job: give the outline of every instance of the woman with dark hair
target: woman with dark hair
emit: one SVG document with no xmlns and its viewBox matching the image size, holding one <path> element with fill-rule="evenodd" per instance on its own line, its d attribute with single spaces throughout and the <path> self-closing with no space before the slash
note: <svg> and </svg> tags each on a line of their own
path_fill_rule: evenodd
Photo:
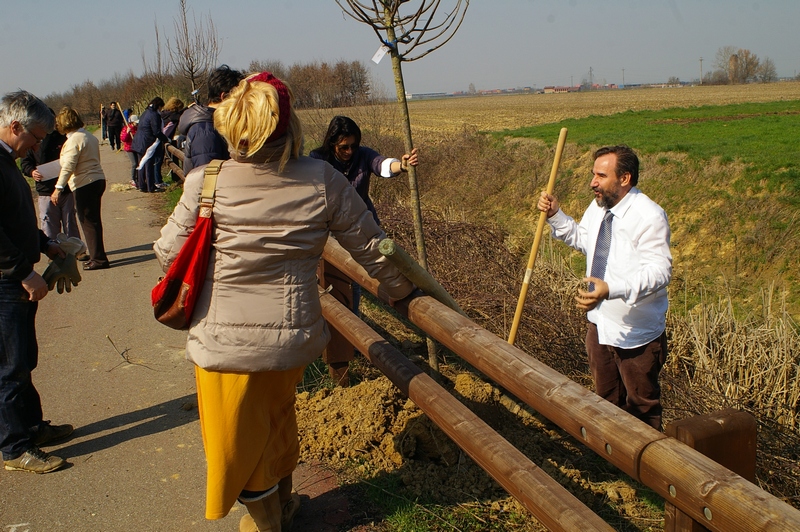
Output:
<svg viewBox="0 0 800 532">
<path fill-rule="evenodd" d="M 292 493 L 292 473 L 297 464 L 299 449 L 294 397 L 305 367 L 320 355 L 330 336 L 323 317 L 315 271 L 330 233 L 394 299 L 406 298 L 415 288 L 377 249 L 385 235 L 343 175 L 324 162 L 301 156 L 302 130 L 288 87 L 266 71 L 241 81 L 214 111 L 214 126 L 230 147 L 231 158 L 219 170 L 212 216 L 214 221 L 210 257 L 205 282 L 200 291 L 188 333 L 186 355 L 195 365 L 199 412 L 207 466 L 206 519 L 219 519 L 227 515 L 237 499 L 249 510 L 240 523 L 240 531 L 287 531 L 299 506 L 299 497 Z M 198 167 L 185 177 L 183 195 L 153 248 L 165 272 L 196 225 L 205 170 Z"/>
<path fill-rule="evenodd" d="M 158 150 L 164 150 L 164 144 L 169 141 L 163 132 L 163 123 L 160 113 L 165 104 L 163 98 L 155 97 L 151 101 L 146 109 L 139 119 L 139 126 L 132 144 L 132 150 L 138 154 L 140 159 L 138 178 L 139 190 L 143 192 L 156 192 L 156 172 L 160 172 L 160 167 L 157 167 Z M 148 150 L 154 145 L 158 141 L 160 142 L 148 155 Z"/>
<path fill-rule="evenodd" d="M 386 178 L 392 178 L 408 170 L 408 166 L 416 166 L 418 162 L 418 153 L 415 147 L 410 154 L 404 154 L 400 160 L 383 156 L 371 148 L 361 145 L 361 131 L 358 125 L 351 119 L 345 116 L 335 116 L 330 123 L 321 147 L 310 152 L 310 157 L 327 161 L 345 176 L 366 204 L 378 224 L 381 224 L 369 195 L 370 176 L 374 174 Z"/>
<path fill-rule="evenodd" d="M 100 161 L 100 144 L 95 136 L 83 129 L 84 123 L 76 111 L 69 107 L 64 107 L 55 118 L 56 129 L 67 137 L 60 154 L 61 170 L 51 198 L 52 205 L 59 205 L 64 190 L 67 185 L 73 192 L 77 216 L 83 231 L 90 259 L 83 266 L 84 270 L 92 270 L 105 269 L 110 267 L 103 243 L 103 229 L 101 217 L 101 199 L 106 188 L 106 180 Z"/>
<path fill-rule="evenodd" d="M 330 123 L 321 147 L 310 152 L 310 157 L 325 160 L 344 175 L 362 199 L 378 224 L 381 224 L 369 194 L 370 176 L 374 174 L 386 178 L 392 178 L 418 164 L 418 155 L 415 147 L 410 154 L 404 154 L 400 160 L 383 156 L 373 149 L 361 145 L 361 131 L 355 121 L 345 116 L 335 116 Z M 360 293 L 360 286 L 352 281 L 342 272 L 324 260 L 319 264 L 318 277 L 321 283 L 336 299 L 359 315 Z M 354 347 L 343 335 L 334 329 L 331 333 L 331 339 L 322 356 L 323 360 L 329 367 L 329 372 L 334 382 L 341 386 L 349 386 L 349 363 L 354 357 Z"/>
</svg>

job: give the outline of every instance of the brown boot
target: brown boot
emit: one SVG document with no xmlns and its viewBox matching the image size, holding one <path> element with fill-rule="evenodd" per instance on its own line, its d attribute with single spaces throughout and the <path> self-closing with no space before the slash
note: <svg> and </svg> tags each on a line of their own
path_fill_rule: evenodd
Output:
<svg viewBox="0 0 800 532">
<path fill-rule="evenodd" d="M 281 532 L 281 507 L 277 490 L 266 497 L 253 502 L 243 502 L 248 511 L 248 515 L 243 516 L 240 522 L 239 528 L 240 532 Z"/>
<path fill-rule="evenodd" d="M 278 486 L 279 499 L 282 511 L 281 518 L 281 524 L 283 532 L 288 532 L 291 528 L 294 517 L 299 510 L 300 506 L 300 498 L 298 494 L 292 492 L 292 474 L 280 479 Z"/>
<path fill-rule="evenodd" d="M 335 384 L 342 387 L 349 387 L 350 383 L 349 376 L 349 362 L 333 362 L 329 364 L 329 373 Z"/>
</svg>

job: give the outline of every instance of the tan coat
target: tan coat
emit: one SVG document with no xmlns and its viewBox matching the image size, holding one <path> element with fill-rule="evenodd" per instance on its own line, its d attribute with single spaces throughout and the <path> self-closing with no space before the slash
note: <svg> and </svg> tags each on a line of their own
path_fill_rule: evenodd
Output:
<svg viewBox="0 0 800 532">
<path fill-rule="evenodd" d="M 385 236 L 360 198 L 344 176 L 322 161 L 302 157 L 288 163 L 283 173 L 277 174 L 278 162 L 255 165 L 232 160 L 225 162 L 219 175 L 213 216 L 215 228 L 207 279 L 196 306 L 187 342 L 187 358 L 202 368 L 213 370 L 253 372 L 294 368 L 308 364 L 320 355 L 329 339 L 329 332 L 322 316 L 315 271 L 330 232 L 374 278 L 382 281 L 382 288 L 396 300 L 409 294 L 414 287 L 378 250 L 378 244 Z M 190 171 L 184 186 L 184 193 L 154 247 L 158 259 L 166 272 L 195 223 L 205 166 Z"/>
<path fill-rule="evenodd" d="M 105 179 L 101 164 L 100 156 L 99 141 L 96 137 L 82 128 L 66 134 L 67 138 L 60 153 L 60 164 L 61 168 L 57 183 L 58 188 L 68 184 L 72 191 L 96 181 Z"/>
</svg>

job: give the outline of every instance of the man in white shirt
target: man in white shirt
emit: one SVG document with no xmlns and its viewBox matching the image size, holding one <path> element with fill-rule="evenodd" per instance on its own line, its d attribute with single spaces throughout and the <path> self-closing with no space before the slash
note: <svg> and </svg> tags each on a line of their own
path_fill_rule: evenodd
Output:
<svg viewBox="0 0 800 532">
<path fill-rule="evenodd" d="M 668 301 L 666 288 L 671 278 L 670 232 L 666 214 L 661 207 L 636 188 L 638 181 L 639 159 L 627 145 L 600 148 L 594 155 L 591 185 L 596 201 L 588 206 L 579 224 L 561 211 L 556 197 L 543 191 L 538 202 L 538 210 L 547 213 L 553 236 L 587 255 L 586 279 L 588 290 L 578 290 L 577 308 L 587 311 L 588 324 L 586 346 L 591 371 L 597 394 L 657 429 L 661 428 L 662 410 L 658 377 L 667 355 L 665 320 Z"/>
</svg>

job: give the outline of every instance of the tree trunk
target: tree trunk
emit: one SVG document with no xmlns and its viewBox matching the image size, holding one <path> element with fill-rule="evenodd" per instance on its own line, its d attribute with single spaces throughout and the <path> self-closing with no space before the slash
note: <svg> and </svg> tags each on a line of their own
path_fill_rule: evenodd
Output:
<svg viewBox="0 0 800 532">
<path fill-rule="evenodd" d="M 407 101 L 402 72 L 402 63 L 396 44 L 396 35 L 392 23 L 387 23 L 387 40 L 392 43 L 391 56 L 397 95 L 403 116 L 403 122 L 405 153 L 410 153 L 413 149 L 413 142 Z M 408 165 L 408 177 L 411 200 L 412 215 L 418 259 L 419 263 L 424 269 L 428 270 L 426 248 L 424 240 L 422 216 L 416 172 L 416 167 Z M 435 380 L 439 381 L 439 368 L 436 342 L 431 338 L 427 336 L 428 357 L 431 370 L 431 375 Z M 387 9 L 384 14 L 390 19 L 391 15 Z"/>
</svg>

